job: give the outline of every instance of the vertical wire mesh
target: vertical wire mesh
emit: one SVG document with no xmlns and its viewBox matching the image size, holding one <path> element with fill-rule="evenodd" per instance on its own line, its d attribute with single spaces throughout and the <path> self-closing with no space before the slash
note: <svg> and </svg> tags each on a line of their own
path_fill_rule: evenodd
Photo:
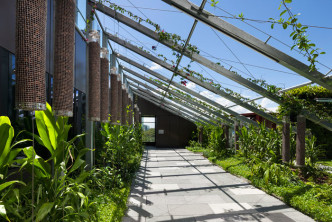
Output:
<svg viewBox="0 0 332 222">
<path fill-rule="evenodd" d="M 120 124 L 122 124 L 122 84 L 120 79 L 119 76 L 117 77 L 119 78 L 117 84 L 118 82 L 118 90 L 117 88 L 118 96 L 118 104 L 117 109 L 118 107 L 117 115 L 117 119 Z"/>
<path fill-rule="evenodd" d="M 65 116 L 73 116 L 73 97 L 74 75 L 75 40 L 75 0 L 56 0 L 55 25 L 55 29 L 54 74 L 54 84 L 53 109 L 56 115 Z"/>
<path fill-rule="evenodd" d="M 88 118 L 92 121 L 100 121 L 100 47 L 99 42 L 90 42 L 88 43 L 89 51 L 89 113 Z"/>
<path fill-rule="evenodd" d="M 116 124 L 117 120 L 118 108 L 118 86 L 117 75 L 115 74 L 115 70 L 112 70 L 111 73 L 111 94 L 110 105 L 111 122 L 112 124 Z"/>
<path fill-rule="evenodd" d="M 45 78 L 46 70 L 46 34 L 47 12 L 47 1 L 43 0 L 20 0 L 16 2 L 16 34 L 15 38 L 16 44 L 16 79 L 15 102 L 16 108 L 30 111 L 37 110 L 46 110 L 46 82 Z"/>
<path fill-rule="evenodd" d="M 109 63 L 108 59 L 104 58 L 101 58 L 101 63 L 100 61 L 101 66 L 100 69 L 101 73 L 100 86 L 101 91 L 100 110 L 100 118 L 101 122 L 107 122 L 108 120 L 109 108 L 108 104 L 109 100 L 108 83 L 109 83 L 108 78 L 109 74 L 108 69 L 109 71 Z"/>
</svg>

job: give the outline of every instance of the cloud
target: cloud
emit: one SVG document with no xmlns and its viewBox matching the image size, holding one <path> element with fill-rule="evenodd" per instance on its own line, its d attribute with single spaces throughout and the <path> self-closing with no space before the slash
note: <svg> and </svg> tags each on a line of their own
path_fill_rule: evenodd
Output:
<svg viewBox="0 0 332 222">
<path fill-rule="evenodd" d="M 227 107 L 233 105 L 234 105 L 234 103 L 226 99 L 211 92 L 207 90 L 203 90 L 205 91 L 200 92 L 200 94 L 220 104 L 225 107 Z M 247 109 L 240 106 L 233 106 L 235 107 L 231 107 L 230 109 L 240 114 L 245 113 L 250 113 L 251 111 Z M 244 97 L 248 97 L 247 95 L 243 95 Z"/>
<path fill-rule="evenodd" d="M 277 104 L 274 102 L 266 98 L 265 98 L 261 101 L 260 105 L 272 112 L 276 112 L 278 108 L 278 104 Z"/>
<path fill-rule="evenodd" d="M 215 94 L 210 91 L 206 90 L 203 91 L 199 93 L 201 94 L 201 95 L 208 98 L 209 99 L 214 101 L 224 106 L 228 106 L 233 104 L 232 102 L 222 97 Z"/>
<path fill-rule="evenodd" d="M 186 85 L 187 87 L 188 88 L 192 90 L 194 90 L 196 88 L 196 84 L 192 82 L 190 82 Z"/>
<path fill-rule="evenodd" d="M 149 68 L 152 70 L 159 70 L 163 68 L 160 66 L 160 65 L 153 62 L 151 67 Z"/>
</svg>

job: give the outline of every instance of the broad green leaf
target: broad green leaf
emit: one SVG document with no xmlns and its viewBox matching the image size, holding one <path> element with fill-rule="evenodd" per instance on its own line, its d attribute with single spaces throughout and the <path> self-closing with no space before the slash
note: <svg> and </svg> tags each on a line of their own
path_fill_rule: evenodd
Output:
<svg viewBox="0 0 332 222">
<path fill-rule="evenodd" d="M 47 128 L 44 121 L 43 115 L 44 115 L 42 111 L 36 111 L 35 113 L 37 129 L 40 137 L 44 146 L 50 151 L 51 155 L 53 155 L 54 151 L 49 137 Z"/>
<path fill-rule="evenodd" d="M 20 152 L 24 149 L 12 149 L 9 154 L 7 158 L 7 162 L 8 164 L 12 164 L 13 160 L 15 159 L 19 152 Z"/>
<path fill-rule="evenodd" d="M 8 217 L 7 216 L 5 206 L 1 200 L 0 202 L 0 216 L 1 216 L 7 220 L 8 221 L 10 221 Z"/>
<path fill-rule="evenodd" d="M 1 191 L 9 186 L 13 185 L 11 184 L 19 183 L 25 186 L 26 184 L 23 182 L 16 180 L 12 181 L 11 181 L 0 184 L 0 191 Z"/>
<path fill-rule="evenodd" d="M 286 4 L 287 3 L 291 3 L 293 1 L 291 0 L 284 0 Z"/>
<path fill-rule="evenodd" d="M 42 158 L 36 154 L 34 149 L 32 148 L 34 147 L 28 147 L 23 149 L 24 154 L 26 155 L 29 160 L 29 162 L 39 169 L 44 175 L 42 176 L 50 177 L 51 171 L 51 166 Z M 32 161 L 34 157 L 34 161 L 32 163 Z"/>
<path fill-rule="evenodd" d="M 7 144 L 9 143 L 7 142 L 11 142 L 10 135 L 10 130 L 11 126 L 7 124 L 3 124 L 1 125 L 0 126 L 0 162 L 0 167 L 6 164 L 6 160 L 5 160 L 10 150 L 10 148 Z"/>
<path fill-rule="evenodd" d="M 11 125 L 10 119 L 6 116 L 0 116 L 0 125 L 5 124 Z"/>
<path fill-rule="evenodd" d="M 84 163 L 85 163 L 85 161 L 79 158 L 78 157 L 75 161 L 74 165 L 72 167 L 69 172 L 69 174 L 77 169 Z"/>
<path fill-rule="evenodd" d="M 54 205 L 54 202 L 46 202 L 48 203 L 44 203 L 39 210 L 36 217 L 36 222 L 42 221 L 45 217 L 52 209 Z"/>
<path fill-rule="evenodd" d="M 58 130 L 55 123 L 53 116 L 48 116 L 47 113 L 48 113 L 47 110 L 45 111 L 43 111 L 43 119 L 45 124 L 47 128 L 49 139 L 51 143 L 54 150 L 57 148 L 57 144 Z"/>
<path fill-rule="evenodd" d="M 81 134 L 77 135 L 72 139 L 68 142 L 68 144 L 72 144 L 74 142 L 79 138 L 85 136 L 85 134 Z"/>
<path fill-rule="evenodd" d="M 13 148 L 18 145 L 24 143 L 33 141 L 30 139 L 24 139 L 22 140 L 21 140 L 15 143 L 10 147 Z"/>
</svg>

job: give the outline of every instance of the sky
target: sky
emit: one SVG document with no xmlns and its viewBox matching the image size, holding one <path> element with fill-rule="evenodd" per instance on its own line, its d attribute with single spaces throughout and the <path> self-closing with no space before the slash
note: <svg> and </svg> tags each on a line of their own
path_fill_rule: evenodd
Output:
<svg viewBox="0 0 332 222">
<path fill-rule="evenodd" d="M 223 34 L 213 30 L 199 21 L 190 42 L 199 48 L 200 54 L 214 62 L 219 62 L 226 68 L 236 71 L 245 78 L 265 79 L 267 83 L 275 85 L 283 89 L 309 81 L 309 80 L 301 76 Z M 328 28 L 308 28 L 308 38 L 327 54 L 318 56 L 318 61 L 324 65 L 317 64 L 317 69 L 325 75 L 332 67 L 332 20 L 329 15 L 332 5 L 332 0 L 318 0 L 314 1 L 304 0 L 294 0 L 289 6 L 294 14 L 298 14 L 299 22 L 306 25 L 319 26 Z M 174 33 L 186 39 L 194 22 L 193 18 L 160 0 L 113 0 L 114 3 L 143 18 L 147 18 L 160 25 L 162 29 L 170 33 Z M 216 7 L 211 7 L 209 0 L 204 9 L 218 16 L 226 16 L 243 14 L 245 18 L 267 21 L 270 17 L 278 19 L 281 12 L 278 8 L 280 1 L 252 0 L 220 0 Z M 272 37 L 267 43 L 305 63 L 309 64 L 304 57 L 294 50 L 289 49 L 293 42 L 289 35 L 292 30 L 283 28 L 277 24 L 273 30 L 270 23 L 262 23 L 247 21 L 248 25 L 242 21 L 226 18 L 221 18 L 265 42 L 271 35 Z M 107 31 L 135 45 L 142 47 L 153 55 L 162 54 L 175 61 L 176 59 L 172 54 L 172 50 L 134 30 L 98 12 L 102 24 Z M 219 83 L 224 87 L 239 93 L 243 96 L 252 99 L 260 96 L 260 95 L 195 62 L 191 64 L 191 69 L 201 73 L 206 77 L 210 78 Z M 172 74 L 158 65 L 112 42 L 112 47 L 119 53 L 136 61 L 171 79 Z M 187 87 L 225 106 L 231 106 L 233 103 L 189 81 Z M 276 111 L 278 105 L 267 99 L 261 99 L 256 102 L 271 111 Z M 146 73 L 122 61 L 121 64 L 141 74 L 151 77 Z M 251 112 L 241 107 L 237 106 L 231 108 L 240 113 Z M 190 60 L 184 57 L 179 65 L 186 67 Z M 195 5 L 200 5 L 201 0 L 191 0 Z M 175 77 L 174 81 L 181 82 L 179 77 Z M 152 50 L 152 46 L 156 46 L 156 51 Z M 152 29 L 154 27 L 141 23 Z"/>
</svg>

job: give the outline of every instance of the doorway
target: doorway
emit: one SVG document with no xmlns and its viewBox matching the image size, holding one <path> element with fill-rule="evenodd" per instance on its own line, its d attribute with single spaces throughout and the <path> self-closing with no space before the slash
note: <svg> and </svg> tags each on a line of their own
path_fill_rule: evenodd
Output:
<svg viewBox="0 0 332 222">
<path fill-rule="evenodd" d="M 154 116 L 143 116 L 142 119 L 143 137 L 143 143 L 146 145 L 151 146 L 155 146 L 156 144 L 156 117 Z"/>
</svg>

